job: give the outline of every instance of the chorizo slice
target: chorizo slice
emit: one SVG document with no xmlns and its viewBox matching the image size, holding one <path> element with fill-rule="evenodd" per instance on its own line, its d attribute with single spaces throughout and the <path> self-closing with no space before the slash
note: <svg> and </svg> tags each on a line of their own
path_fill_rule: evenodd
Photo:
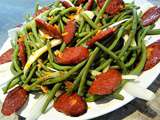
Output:
<svg viewBox="0 0 160 120">
<path fill-rule="evenodd" d="M 39 28 L 40 26 L 40 30 L 41 28 L 43 32 L 46 32 L 44 33 L 54 38 L 58 39 L 62 39 L 62 36 L 59 30 L 55 24 L 54 26 L 41 19 L 37 18 L 38 19 L 35 19 L 36 24 Z"/>
<path fill-rule="evenodd" d="M 91 10 L 93 6 L 94 2 L 94 0 L 88 0 L 88 1 L 87 5 L 86 10 Z"/>
<path fill-rule="evenodd" d="M 11 61 L 12 60 L 13 48 L 8 49 L 5 53 L 3 53 L 0 57 L 0 64 L 3 64 Z"/>
<path fill-rule="evenodd" d="M 69 65 L 76 64 L 88 58 L 89 54 L 89 52 L 87 48 L 80 46 L 76 47 L 71 47 L 65 48 L 63 52 L 58 54 L 55 59 L 58 64 Z"/>
<path fill-rule="evenodd" d="M 63 36 L 63 41 L 67 44 L 71 42 L 75 35 L 76 29 L 76 22 L 73 20 L 69 20 L 71 21 L 68 21 L 65 27 L 65 32 Z"/>
<path fill-rule="evenodd" d="M 144 70 L 148 70 L 155 66 L 157 63 L 158 65 L 158 63 L 160 60 L 160 41 L 153 43 L 147 47 L 147 58 L 144 68 Z"/>
<path fill-rule="evenodd" d="M 112 15 L 118 14 L 122 9 L 123 11 L 123 9 L 125 5 L 123 1 L 124 0 L 111 0 L 105 11 L 107 14 Z M 97 3 L 100 8 L 102 8 L 106 0 L 97 0 Z"/>
<path fill-rule="evenodd" d="M 40 9 L 34 14 L 33 13 L 33 18 L 37 17 L 37 16 L 46 11 L 49 10 L 49 7 L 44 7 Z"/>
<path fill-rule="evenodd" d="M 2 108 L 1 112 L 5 115 L 8 116 L 15 112 L 16 112 L 24 105 L 27 100 L 28 96 L 28 92 L 21 87 L 19 86 L 10 91 L 6 97 L 4 102 Z"/>
<path fill-rule="evenodd" d="M 154 23 L 159 19 L 160 15 L 160 7 L 155 6 L 150 8 L 143 14 L 142 18 L 142 22 L 143 26 L 147 26 L 153 24 Z"/>
<path fill-rule="evenodd" d="M 111 69 L 106 72 L 96 76 L 96 78 L 93 82 L 91 86 L 88 91 L 89 94 L 96 95 L 105 95 L 110 94 L 115 91 L 120 84 L 122 80 L 122 78 L 121 74 L 118 70 L 112 69 Z"/>
<path fill-rule="evenodd" d="M 77 0 L 76 5 L 79 6 L 81 4 L 85 3 L 87 1 L 85 0 Z"/>
<path fill-rule="evenodd" d="M 88 41 L 87 40 L 86 45 L 91 47 L 94 43 L 102 40 L 108 37 L 114 33 L 115 31 L 115 29 L 114 28 L 110 28 L 99 32 Z"/>
<path fill-rule="evenodd" d="M 22 36 L 22 37 L 18 39 L 17 43 L 19 47 L 18 56 L 20 60 L 23 67 L 24 67 L 27 61 L 27 56 L 25 50 L 24 39 L 25 41 L 25 36 Z"/>
<path fill-rule="evenodd" d="M 56 110 L 70 116 L 79 116 L 83 114 L 87 111 L 87 105 L 83 98 L 82 97 L 77 95 L 76 93 L 72 93 L 71 95 L 67 95 L 67 93 L 62 93 L 64 94 L 60 95 L 54 103 L 54 105 L 53 105 Z"/>
<path fill-rule="evenodd" d="M 65 8 L 68 8 L 73 6 L 68 2 L 65 0 L 60 0 L 60 1 Z"/>
</svg>

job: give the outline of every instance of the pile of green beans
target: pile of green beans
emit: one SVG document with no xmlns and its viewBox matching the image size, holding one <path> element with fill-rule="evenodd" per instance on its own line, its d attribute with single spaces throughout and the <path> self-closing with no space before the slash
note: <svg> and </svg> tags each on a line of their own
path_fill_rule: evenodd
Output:
<svg viewBox="0 0 160 120">
<path fill-rule="evenodd" d="M 102 8 L 100 10 L 97 4 L 94 5 L 91 10 L 94 14 L 93 19 L 84 12 L 87 4 L 82 5 L 81 11 L 76 5 L 76 0 L 71 0 L 74 6 L 66 8 L 58 1 L 52 4 L 48 5 L 49 9 L 43 13 L 38 16 L 38 18 L 42 19 L 46 22 L 51 25 L 56 25 L 61 34 L 65 34 L 65 26 L 68 21 L 75 19 L 76 23 L 76 30 L 75 35 L 70 44 L 63 42 L 59 45 L 53 48 L 52 48 L 51 44 L 52 38 L 45 37 L 46 33 L 44 35 L 40 32 L 41 28 L 36 25 L 35 18 L 30 18 L 18 33 L 18 38 L 25 36 L 24 42 L 26 55 L 28 61 L 30 57 L 36 53 L 39 49 L 47 47 L 43 54 L 37 58 L 34 62 L 32 62 L 28 71 L 24 74 L 24 69 L 19 58 L 19 46 L 17 43 L 18 39 L 15 41 L 11 41 L 15 44 L 12 45 L 14 50 L 12 62 L 11 70 L 14 76 L 3 90 L 5 94 L 12 88 L 16 85 L 19 85 L 29 92 L 44 92 L 41 88 L 42 85 L 48 88 L 47 95 L 48 93 L 48 98 L 43 107 L 42 112 L 44 113 L 48 105 L 55 97 L 56 92 L 60 90 L 65 91 L 69 94 L 76 92 L 81 96 L 85 97 L 85 101 L 94 101 L 101 98 L 107 97 L 109 96 L 92 96 L 88 94 L 88 90 L 94 80 L 95 76 L 91 75 L 91 71 L 104 72 L 108 68 L 114 68 L 119 70 L 122 74 L 126 74 L 140 75 L 142 71 L 146 61 L 146 47 L 144 41 L 145 36 L 150 35 L 156 35 L 160 34 L 160 29 L 153 29 L 155 25 L 152 25 L 145 27 L 141 24 L 141 20 L 140 15 L 137 14 L 137 9 L 140 9 L 134 3 L 130 3 L 126 4 L 123 10 L 122 10 L 116 15 L 111 16 L 105 13 L 105 11 L 111 0 L 106 0 Z M 89 58 L 77 64 L 72 65 L 65 65 L 57 64 L 55 59 L 56 51 L 60 53 L 64 51 L 66 47 L 73 47 L 77 46 L 82 46 L 86 47 L 89 51 Z M 126 19 L 127 18 L 129 20 L 113 28 L 117 30 L 110 36 L 99 42 L 95 42 L 92 47 L 87 47 L 86 42 L 88 41 L 100 31 L 107 29 L 111 25 L 116 22 Z M 122 86 L 120 86 L 111 96 L 117 99 L 124 99 L 119 93 Z M 64 81 L 69 81 L 73 83 L 73 86 L 69 89 L 65 89 Z M 39 3 L 36 3 L 35 12 L 37 12 L 39 8 Z M 78 14 L 79 19 L 77 21 L 75 18 Z M 123 36 L 128 36 L 127 41 Z M 140 55 L 140 59 L 138 58 Z"/>
</svg>

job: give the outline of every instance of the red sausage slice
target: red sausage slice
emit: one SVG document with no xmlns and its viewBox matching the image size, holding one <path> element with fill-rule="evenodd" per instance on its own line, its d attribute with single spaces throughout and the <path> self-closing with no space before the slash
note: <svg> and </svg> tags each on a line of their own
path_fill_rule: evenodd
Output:
<svg viewBox="0 0 160 120">
<path fill-rule="evenodd" d="M 76 5 L 78 5 L 82 4 L 86 2 L 86 0 L 77 0 Z"/>
<path fill-rule="evenodd" d="M 54 105 L 53 105 L 57 111 L 64 113 L 67 115 L 74 116 L 79 116 L 83 114 L 87 111 L 87 105 L 86 103 L 80 95 L 79 97 L 76 93 L 70 94 L 72 95 L 67 95 L 67 93 L 65 93 L 60 96 L 58 98 L 54 103 Z"/>
<path fill-rule="evenodd" d="M 13 49 L 11 48 L 8 50 L 0 56 L 0 64 L 3 64 L 11 61 L 12 59 Z"/>
<path fill-rule="evenodd" d="M 160 42 L 156 42 L 154 43 L 153 43 L 147 47 L 147 58 L 144 68 L 144 70 L 148 70 L 155 66 L 157 63 L 158 65 L 158 63 L 160 60 Z"/>
<path fill-rule="evenodd" d="M 125 7 L 123 0 L 111 0 L 111 1 L 106 9 L 105 13 L 106 12 L 108 14 L 113 15 L 118 14 L 122 9 L 123 11 L 124 5 Z M 100 8 L 102 8 L 106 0 L 97 0 L 97 3 Z"/>
<path fill-rule="evenodd" d="M 102 40 L 108 37 L 114 33 L 115 31 L 115 29 L 113 28 L 109 28 L 109 29 L 102 31 L 99 32 L 88 41 L 87 41 L 86 45 L 91 47 L 94 43 Z"/>
<path fill-rule="evenodd" d="M 68 2 L 64 0 L 60 0 L 60 1 L 65 8 L 68 8 L 73 6 Z"/>
<path fill-rule="evenodd" d="M 90 94 L 95 95 L 105 95 L 110 94 L 117 89 L 117 88 L 121 82 L 122 80 L 121 74 L 118 70 L 112 69 L 111 69 L 106 72 L 96 76 L 96 78 L 93 82 L 91 86 L 88 91 Z"/>
<path fill-rule="evenodd" d="M 68 65 L 76 64 L 88 58 L 89 54 L 89 52 L 87 48 L 80 46 L 79 47 L 75 47 L 65 48 L 63 52 L 56 56 L 58 57 L 55 58 L 57 63 L 59 64 Z"/>
<path fill-rule="evenodd" d="M 45 31 L 45 34 L 47 34 L 52 37 L 54 38 L 61 39 L 62 37 L 61 33 L 60 32 L 57 27 L 50 24 L 41 19 L 37 19 L 39 18 L 35 19 L 36 25 L 41 28 L 39 29 L 42 29 L 44 33 Z"/>
<path fill-rule="evenodd" d="M 33 13 L 33 18 L 37 17 L 37 16 L 46 11 L 49 10 L 49 7 L 43 7 L 43 8 L 38 10 L 34 15 Z"/>
<path fill-rule="evenodd" d="M 156 7 L 152 7 L 150 8 L 143 14 L 142 19 L 142 23 L 145 27 L 146 26 L 150 25 L 154 23 L 159 19 L 160 15 L 160 7 L 154 6 Z"/>
<path fill-rule="evenodd" d="M 27 61 L 27 55 L 26 55 L 24 41 L 25 37 L 23 36 L 20 38 L 19 38 L 17 43 L 19 47 L 19 51 L 18 55 L 23 67 L 24 67 Z"/>
<path fill-rule="evenodd" d="M 65 27 L 65 34 L 63 36 L 63 41 L 67 44 L 71 42 L 75 35 L 76 29 L 76 22 L 73 20 L 69 20 L 71 21 L 68 21 Z"/>
<path fill-rule="evenodd" d="M 4 102 L 2 108 L 1 112 L 5 115 L 8 116 L 15 112 L 17 112 L 25 103 L 27 101 L 28 95 L 27 91 L 26 91 L 21 87 L 19 86 L 10 91 L 6 97 Z"/>
<path fill-rule="evenodd" d="M 91 10 L 94 3 L 94 0 L 88 0 L 88 1 L 87 5 L 86 10 Z"/>
</svg>

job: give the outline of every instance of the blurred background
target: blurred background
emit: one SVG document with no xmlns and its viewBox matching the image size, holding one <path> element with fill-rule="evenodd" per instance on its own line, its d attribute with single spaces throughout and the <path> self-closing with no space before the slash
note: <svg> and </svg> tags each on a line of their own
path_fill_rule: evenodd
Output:
<svg viewBox="0 0 160 120">
<path fill-rule="evenodd" d="M 8 33 L 7 34 L 8 29 L 10 29 L 23 22 L 25 18 L 25 15 L 29 13 L 33 13 L 34 9 L 35 0 L 0 0 L 0 48 L 1 48 L 5 40 L 7 39 Z M 38 0 L 42 6 L 49 3 L 49 2 L 53 2 L 55 0 Z"/>
</svg>

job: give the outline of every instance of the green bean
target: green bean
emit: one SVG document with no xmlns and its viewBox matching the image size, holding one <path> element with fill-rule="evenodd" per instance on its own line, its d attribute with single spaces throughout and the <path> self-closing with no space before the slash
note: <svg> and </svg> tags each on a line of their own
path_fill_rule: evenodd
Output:
<svg viewBox="0 0 160 120">
<path fill-rule="evenodd" d="M 81 22 L 80 25 L 78 29 L 78 33 L 81 33 L 85 23 L 83 18 L 82 20 L 81 18 Z"/>
<path fill-rule="evenodd" d="M 98 30 L 97 29 L 91 32 L 86 36 L 79 41 L 76 45 L 77 46 L 81 45 L 83 43 L 92 36 L 96 34 Z"/>
<path fill-rule="evenodd" d="M 35 36 L 36 40 L 37 43 L 41 46 L 43 46 L 43 43 L 40 39 L 38 35 L 35 21 L 34 20 L 31 26 L 32 31 L 34 36 Z"/>
<path fill-rule="evenodd" d="M 55 16 L 62 10 L 64 9 L 60 8 L 55 9 L 55 8 L 49 12 L 49 16 Z"/>
<path fill-rule="evenodd" d="M 124 72 L 125 74 L 127 71 L 127 70 L 124 64 L 119 58 L 119 57 L 107 48 L 105 47 L 101 44 L 97 42 L 96 41 L 95 45 L 101 48 L 105 53 L 109 55 L 115 60 L 116 60 L 116 61 L 120 66 Z"/>
<path fill-rule="evenodd" d="M 3 93 L 5 93 L 4 90 L 5 92 L 7 88 L 8 89 L 8 90 L 12 88 L 20 82 L 20 80 L 21 79 L 17 78 L 13 80 L 8 87 L 7 86 L 3 88 L 2 87 Z"/>
<path fill-rule="evenodd" d="M 64 25 L 61 19 L 60 20 L 59 22 L 60 24 L 61 33 L 65 32 L 64 31 Z"/>
<path fill-rule="evenodd" d="M 104 96 L 100 95 L 90 95 L 86 97 L 85 100 L 85 101 L 89 102 L 93 102 L 98 100 L 102 98 L 104 98 Z"/>
<path fill-rule="evenodd" d="M 86 32 L 86 28 L 87 24 L 86 22 L 83 27 L 81 32 Z"/>
<path fill-rule="evenodd" d="M 88 32 L 92 29 L 90 28 L 89 24 L 86 25 L 86 30 L 84 31 Z"/>
<path fill-rule="evenodd" d="M 126 43 L 124 47 L 123 45 L 123 47 L 120 54 L 119 55 L 118 54 L 119 58 L 121 58 L 132 42 L 133 41 L 135 40 L 135 36 L 137 28 L 137 14 L 135 9 L 133 9 L 133 20 L 132 29 L 129 35 L 129 38 Z"/>
<path fill-rule="evenodd" d="M 87 84 L 89 86 L 93 85 L 92 84 L 92 81 L 89 81 L 88 79 Z"/>
<path fill-rule="evenodd" d="M 60 48 L 60 52 L 64 52 L 63 51 L 67 45 L 65 42 L 63 42 Z"/>
<path fill-rule="evenodd" d="M 19 49 L 18 45 L 16 45 L 13 55 L 13 62 L 15 69 L 18 73 L 21 73 L 22 71 L 19 65 L 18 60 L 18 53 Z"/>
<path fill-rule="evenodd" d="M 124 17 L 125 16 L 133 12 L 131 11 L 133 10 L 127 10 L 129 11 L 122 12 L 120 16 L 117 21 L 119 21 L 123 19 Z"/>
<path fill-rule="evenodd" d="M 73 83 L 73 84 L 72 88 L 67 91 L 68 94 L 70 94 L 78 88 L 81 78 L 85 68 L 83 68 L 79 74 L 75 79 Z"/>
<path fill-rule="evenodd" d="M 102 8 L 99 12 L 96 18 L 95 23 L 95 24 L 99 23 L 100 19 L 104 13 L 111 0 L 106 0 Z"/>
<path fill-rule="evenodd" d="M 39 4 L 37 0 L 35 2 L 35 12 L 34 13 L 36 14 L 39 8 Z"/>
<path fill-rule="evenodd" d="M 78 10 L 77 9 L 76 7 L 70 7 L 60 12 L 61 17 L 62 16 L 65 15 L 70 12 L 74 12 Z"/>
<path fill-rule="evenodd" d="M 99 71 L 100 71 L 107 67 L 107 66 L 111 64 L 112 60 L 113 59 L 108 59 L 108 60 L 103 63 L 103 64 L 99 66 L 94 70 Z"/>
<path fill-rule="evenodd" d="M 60 88 L 62 84 L 63 83 L 58 83 L 54 85 L 52 89 L 48 94 L 47 100 L 45 102 L 42 108 L 41 112 L 44 113 L 45 113 L 45 112 L 47 108 L 47 107 L 52 100 L 56 93 Z"/>
<path fill-rule="evenodd" d="M 63 16 L 62 19 L 63 22 L 66 23 L 68 22 L 68 19 L 67 18 Z"/>
<path fill-rule="evenodd" d="M 16 75 L 17 73 L 17 71 L 15 70 L 13 62 L 12 61 L 12 65 L 11 63 L 10 69 L 13 75 Z"/>
<path fill-rule="evenodd" d="M 49 60 L 53 61 L 54 57 L 53 59 L 53 54 L 51 50 L 51 46 L 50 41 L 47 41 L 47 48 L 48 52 Z"/>
<path fill-rule="evenodd" d="M 88 22 L 88 23 L 92 28 L 97 29 L 99 27 L 88 17 L 85 13 L 81 14 L 83 13 L 79 14 L 83 17 L 86 22 Z"/>
<path fill-rule="evenodd" d="M 29 45 L 27 40 L 27 38 L 24 42 L 26 48 L 27 58 L 29 58 L 31 54 L 30 46 Z"/>
<path fill-rule="evenodd" d="M 89 30 L 88 32 L 76 33 L 76 37 L 80 37 L 81 38 L 85 36 L 90 33 Z"/>
<path fill-rule="evenodd" d="M 54 17 L 48 22 L 51 24 L 53 24 L 59 21 L 61 17 L 59 16 L 61 15 L 58 15 Z"/>
<path fill-rule="evenodd" d="M 24 82 L 26 84 L 30 81 L 32 77 L 36 70 L 37 66 L 33 64 L 33 66 L 27 78 Z"/>
<path fill-rule="evenodd" d="M 65 70 L 63 71 L 67 70 L 72 69 L 72 66 L 63 66 L 59 65 L 54 62 L 49 59 L 51 58 L 48 58 L 50 63 L 54 69 L 55 68 L 57 70 Z"/>
<path fill-rule="evenodd" d="M 122 95 L 118 93 L 114 93 L 112 96 L 116 99 L 120 100 L 124 100 L 124 96 L 122 96 Z"/>
<path fill-rule="evenodd" d="M 130 74 L 139 75 L 143 69 L 146 61 L 147 56 L 146 55 L 147 53 L 145 45 L 143 39 L 142 41 L 142 49 L 141 47 L 142 50 L 141 57 L 139 62 L 137 66 L 131 71 L 130 70 Z"/>
<path fill-rule="evenodd" d="M 88 61 L 86 65 L 85 66 L 84 73 L 83 71 L 82 77 L 80 83 L 80 85 L 78 91 L 78 95 L 82 96 L 84 91 L 83 92 L 86 81 L 86 78 L 89 71 L 89 69 L 95 58 L 100 49 L 99 49 L 97 46 L 91 54 L 91 56 L 90 56 Z"/>
<path fill-rule="evenodd" d="M 160 29 L 152 29 L 154 30 L 149 30 L 147 33 L 147 35 L 160 35 Z"/>
<path fill-rule="evenodd" d="M 127 67 L 131 67 L 129 66 L 133 65 L 136 60 L 136 53 L 135 51 L 132 55 L 131 59 L 124 65 Z"/>
<path fill-rule="evenodd" d="M 138 40 L 138 46 L 140 49 L 141 45 L 142 38 L 143 40 L 148 31 L 152 29 L 153 27 L 153 25 L 150 26 L 146 27 L 142 33 L 139 37 L 140 37 Z"/>
<path fill-rule="evenodd" d="M 12 78 L 11 79 L 7 85 L 3 90 L 4 94 L 7 93 L 8 90 L 10 85 L 11 85 L 12 81 L 15 80 L 15 79 L 23 74 L 23 72 L 18 73 L 16 76 L 15 76 Z"/>
<path fill-rule="evenodd" d="M 114 50 L 113 49 L 117 44 L 120 39 L 124 33 L 125 30 L 123 25 L 118 32 L 118 33 L 115 40 L 113 42 L 109 47 L 108 49 L 110 50 Z"/>
<path fill-rule="evenodd" d="M 67 73 L 62 77 L 57 77 L 53 79 L 49 79 L 49 80 L 43 82 L 43 85 L 45 85 L 57 83 L 65 80 L 70 77 L 73 73 L 77 71 L 84 65 L 86 61 L 84 61 L 80 63 L 75 66 L 70 70 L 67 72 L 69 73 Z"/>
</svg>

